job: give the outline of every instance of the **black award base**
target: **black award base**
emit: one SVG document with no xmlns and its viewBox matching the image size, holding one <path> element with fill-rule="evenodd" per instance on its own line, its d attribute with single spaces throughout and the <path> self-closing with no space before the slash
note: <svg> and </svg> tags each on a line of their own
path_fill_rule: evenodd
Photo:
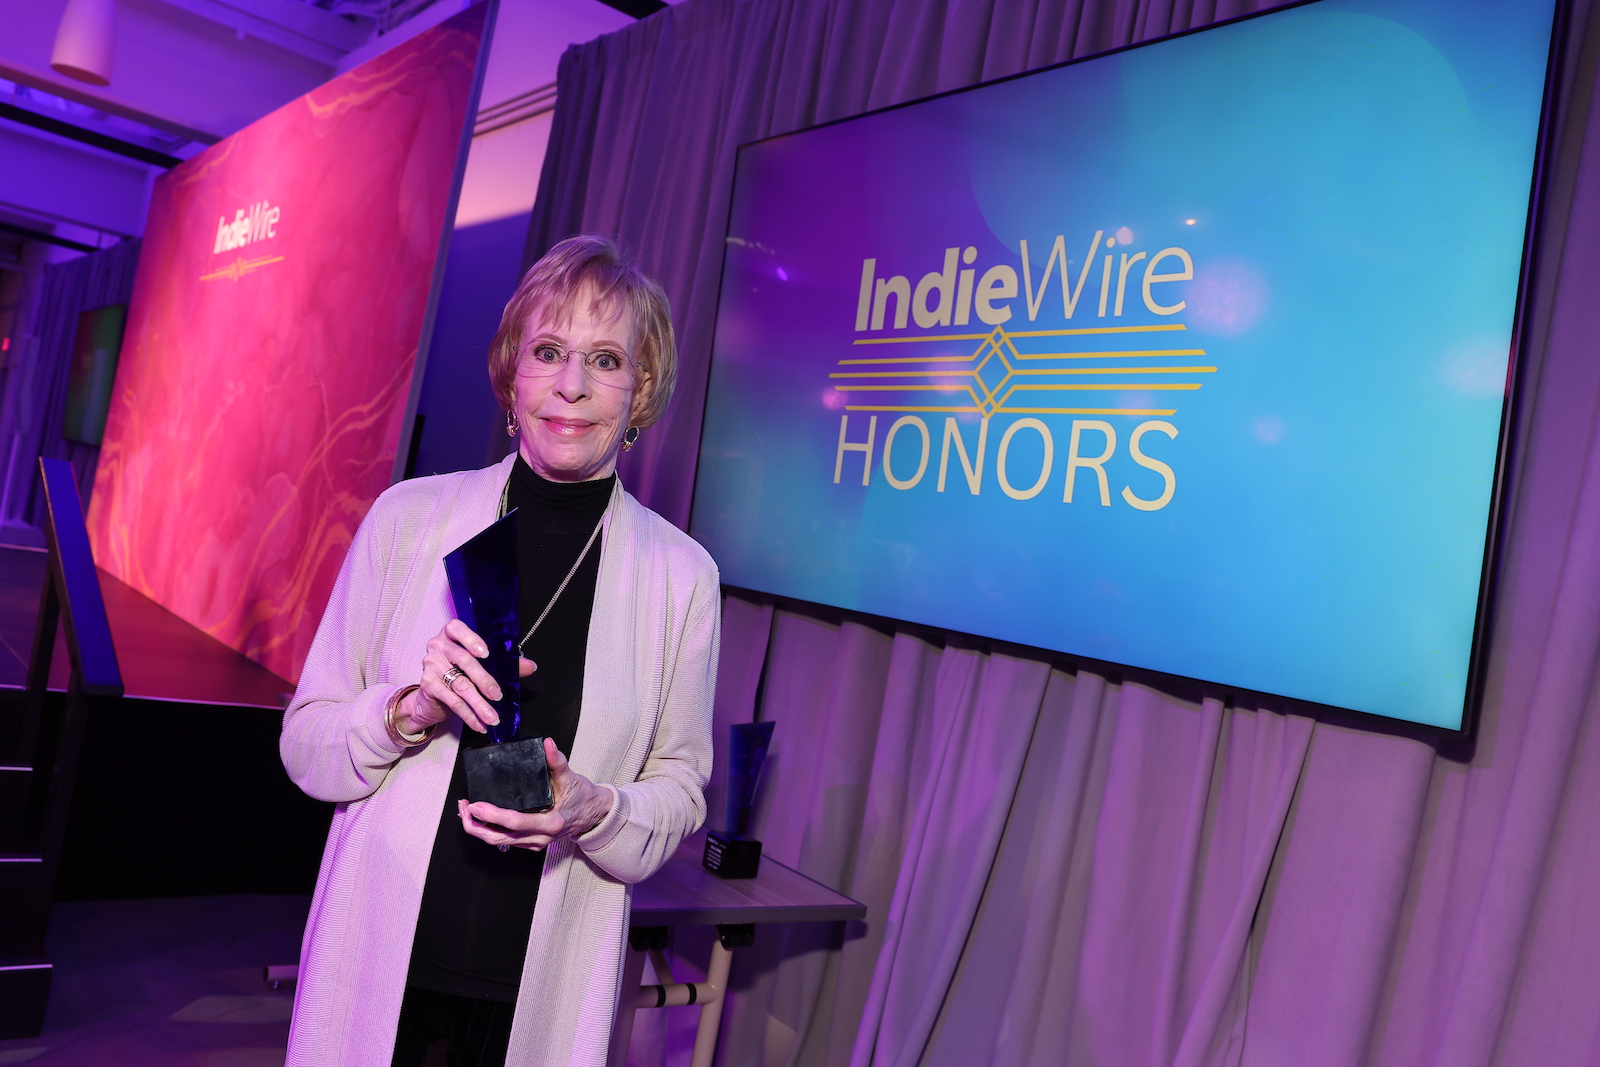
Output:
<svg viewBox="0 0 1600 1067">
<path fill-rule="evenodd" d="M 462 750 L 469 802 L 486 802 L 509 810 L 521 812 L 544 812 L 554 805 L 542 736 Z"/>
<path fill-rule="evenodd" d="M 750 879 L 756 877 L 761 855 L 761 841 L 734 837 L 713 830 L 708 832 L 702 864 L 705 869 L 725 879 Z"/>
</svg>

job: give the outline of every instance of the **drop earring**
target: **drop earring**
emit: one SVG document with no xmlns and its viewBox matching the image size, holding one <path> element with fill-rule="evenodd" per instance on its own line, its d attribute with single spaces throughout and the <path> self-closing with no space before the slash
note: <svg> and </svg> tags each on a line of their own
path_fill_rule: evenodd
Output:
<svg viewBox="0 0 1600 1067">
<path fill-rule="evenodd" d="M 506 432 L 509 437 L 516 438 L 518 431 L 518 422 L 515 410 L 507 411 L 506 422 Z"/>
<path fill-rule="evenodd" d="M 638 427 L 629 426 L 626 430 L 623 436 L 622 443 L 622 450 L 626 452 L 631 450 L 638 438 L 640 432 Z"/>
</svg>

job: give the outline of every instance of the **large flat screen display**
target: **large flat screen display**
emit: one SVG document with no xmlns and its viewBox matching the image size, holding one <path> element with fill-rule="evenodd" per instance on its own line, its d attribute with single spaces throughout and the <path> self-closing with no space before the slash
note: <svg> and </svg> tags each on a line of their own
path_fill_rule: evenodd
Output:
<svg viewBox="0 0 1600 1067">
<path fill-rule="evenodd" d="M 1553 14 L 1551 0 L 1325 0 L 742 147 L 739 152 L 692 526 L 735 586 L 1453 730 L 1464 724 Z"/>
</svg>

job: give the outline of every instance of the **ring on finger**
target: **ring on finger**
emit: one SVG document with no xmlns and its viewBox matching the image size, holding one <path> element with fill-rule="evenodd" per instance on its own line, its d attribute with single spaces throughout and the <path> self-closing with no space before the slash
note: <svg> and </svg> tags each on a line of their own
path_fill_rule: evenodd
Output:
<svg viewBox="0 0 1600 1067">
<path fill-rule="evenodd" d="M 454 681 L 466 674 L 460 667 L 453 665 L 440 676 L 440 680 L 443 685 L 448 688 L 453 688 Z"/>
</svg>

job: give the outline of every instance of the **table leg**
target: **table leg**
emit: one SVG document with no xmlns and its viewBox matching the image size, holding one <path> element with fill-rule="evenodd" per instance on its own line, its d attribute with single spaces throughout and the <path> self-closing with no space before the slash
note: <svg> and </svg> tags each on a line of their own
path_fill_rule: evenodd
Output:
<svg viewBox="0 0 1600 1067">
<path fill-rule="evenodd" d="M 711 1067 L 715 1051 L 722 1010 L 725 1000 L 731 962 L 731 952 L 719 938 L 713 941 L 707 976 L 707 981 L 717 992 L 715 1000 L 704 1005 L 701 1009 L 691 1063 L 691 1067 Z"/>
<path fill-rule="evenodd" d="M 646 952 L 635 950 L 630 944 L 625 950 L 624 970 L 621 977 L 619 1002 L 607 1058 L 607 1067 L 625 1067 Z"/>
</svg>

